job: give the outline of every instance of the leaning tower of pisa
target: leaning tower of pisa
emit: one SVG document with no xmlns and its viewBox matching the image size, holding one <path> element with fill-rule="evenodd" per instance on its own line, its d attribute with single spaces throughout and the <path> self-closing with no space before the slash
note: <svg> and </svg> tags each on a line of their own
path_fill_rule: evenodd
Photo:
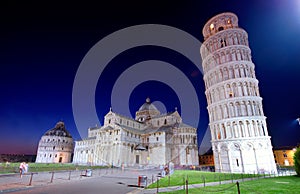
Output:
<svg viewBox="0 0 300 194">
<path fill-rule="evenodd" d="M 206 89 L 205 93 L 207 99 L 210 124 L 212 146 L 216 171 L 225 172 L 248 173 L 258 173 L 265 172 L 276 173 L 276 167 L 272 150 L 272 147 L 266 124 L 266 118 L 263 113 L 262 100 L 259 93 L 258 82 L 255 75 L 255 66 L 251 59 L 251 51 L 248 44 L 248 37 L 247 32 L 238 26 L 238 19 L 236 15 L 232 13 L 222 13 L 211 18 L 204 26 L 203 31 L 204 41 L 200 49 Z"/>
</svg>

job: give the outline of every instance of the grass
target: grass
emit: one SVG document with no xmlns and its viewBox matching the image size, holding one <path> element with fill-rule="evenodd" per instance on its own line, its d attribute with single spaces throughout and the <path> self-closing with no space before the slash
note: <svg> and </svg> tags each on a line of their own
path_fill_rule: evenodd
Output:
<svg viewBox="0 0 300 194">
<path fill-rule="evenodd" d="M 282 176 L 284 177 L 279 177 L 269 178 L 254 180 L 250 181 L 240 182 L 240 193 L 247 194 L 298 194 L 300 190 L 300 177 L 294 176 Z M 189 187 L 188 193 L 190 194 L 207 193 L 211 193 L 234 194 L 238 193 L 237 191 L 237 187 L 235 183 L 231 183 L 233 184 L 226 184 L 214 186 L 208 186 L 204 188 L 203 187 L 199 188 L 193 188 Z M 167 192 L 163 192 L 165 193 L 178 194 L 182 194 L 187 192 L 184 190 L 177 190 L 179 191 Z"/>
<path fill-rule="evenodd" d="M 217 182 L 227 180 L 231 180 L 255 177 L 259 176 L 263 176 L 264 175 L 244 174 L 236 174 L 224 173 L 220 173 L 214 172 L 216 173 L 199 171 L 183 170 L 176 170 L 173 175 L 170 176 L 170 180 L 169 182 L 169 177 L 167 176 L 159 180 L 159 187 L 177 186 L 182 185 L 183 185 L 186 178 L 188 177 L 189 184 L 197 184 L 205 182 Z M 156 183 L 149 185 L 148 188 L 155 188 L 157 187 L 157 183 Z"/>
<path fill-rule="evenodd" d="M 33 172 L 50 171 L 69 170 L 77 170 L 75 169 L 82 170 L 87 169 L 87 168 L 91 169 L 106 168 L 102 166 L 81 166 L 70 163 L 28 163 L 29 168 L 28 169 L 29 172 Z M 7 164 L 3 163 L 1 164 L 0 165 L 0 174 L 17 173 L 19 172 L 19 167 L 20 163 L 13 163 Z"/>
</svg>

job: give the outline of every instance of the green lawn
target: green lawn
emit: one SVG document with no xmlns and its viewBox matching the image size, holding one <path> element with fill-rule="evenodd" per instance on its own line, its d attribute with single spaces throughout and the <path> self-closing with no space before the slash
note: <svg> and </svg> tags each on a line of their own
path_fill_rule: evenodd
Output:
<svg viewBox="0 0 300 194">
<path fill-rule="evenodd" d="M 68 170 L 74 170 L 78 169 L 79 170 L 83 170 L 88 168 L 91 169 L 104 168 L 106 167 L 98 166 L 81 166 L 70 163 L 64 164 L 60 163 L 56 164 L 52 163 L 47 164 L 41 163 L 28 163 L 29 168 L 28 169 L 29 172 L 34 172 L 49 171 Z M 18 173 L 19 171 L 19 167 L 20 163 L 11 163 L 8 165 L 7 165 L 4 163 L 3 162 L 0 166 L 0 174 L 14 173 Z"/>
<path fill-rule="evenodd" d="M 296 194 L 300 193 L 300 177 L 294 176 L 286 176 L 282 177 L 268 178 L 263 179 L 263 178 L 250 181 L 240 182 L 240 192 L 243 194 Z M 204 188 L 203 187 L 199 188 L 192 188 L 190 185 L 188 192 L 189 194 L 210 193 L 234 194 L 238 193 L 237 192 L 237 187 L 235 183 L 230 183 L 232 184 L 226 184 L 214 186 L 208 186 Z M 182 194 L 187 192 L 184 190 L 178 190 L 180 191 L 169 192 L 165 192 L 167 193 L 178 194 Z"/>
<path fill-rule="evenodd" d="M 249 178 L 253 177 L 253 179 L 257 178 L 258 175 L 248 174 L 240 174 L 220 173 L 216 173 L 200 171 L 182 170 L 176 170 L 173 175 L 170 176 L 170 180 L 169 182 L 169 177 L 167 176 L 159 180 L 159 187 L 176 186 L 183 185 L 183 183 L 188 176 L 188 180 L 189 184 L 194 184 L 206 182 L 217 182 L 227 180 Z M 157 187 L 157 183 L 148 186 L 148 188 L 155 188 Z M 262 176 L 264 175 L 260 175 L 258 176 Z"/>
</svg>

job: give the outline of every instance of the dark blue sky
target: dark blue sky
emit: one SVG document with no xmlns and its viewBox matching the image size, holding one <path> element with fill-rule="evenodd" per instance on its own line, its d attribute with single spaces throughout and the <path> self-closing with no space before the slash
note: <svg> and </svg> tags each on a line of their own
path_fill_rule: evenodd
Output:
<svg viewBox="0 0 300 194">
<path fill-rule="evenodd" d="M 0 100 L 0 153 L 35 153 L 40 137 L 60 120 L 64 121 L 67 128 L 76 140 L 81 139 L 74 121 L 72 110 L 72 92 L 73 82 L 78 68 L 83 58 L 90 48 L 103 38 L 111 33 L 129 26 L 141 24 L 162 24 L 172 26 L 184 30 L 202 42 L 202 28 L 208 19 L 219 13 L 228 11 L 236 14 L 239 19 L 239 26 L 248 32 L 250 46 L 263 101 L 264 112 L 267 119 L 269 133 L 272 137 L 273 146 L 295 145 L 300 142 L 300 126 L 296 123 L 295 119 L 300 116 L 300 94 L 298 85 L 300 81 L 300 1 L 286 1 L 282 0 L 266 1 L 251 1 L 250 5 L 245 2 L 236 0 L 230 1 L 215 1 L 202 2 L 194 1 L 177 3 L 170 1 L 139 1 L 128 3 L 102 4 L 98 5 L 90 3 L 42 3 L 16 3 L 15 1 L 1 2 L 0 19 L 1 28 L 0 33 L 0 87 L 1 91 Z M 200 141 L 208 124 L 204 86 L 202 76 L 191 62 L 180 54 L 168 49 L 151 46 L 130 49 L 118 55 L 107 66 L 100 79 L 105 85 L 97 85 L 96 97 L 95 102 L 100 122 L 108 111 L 111 103 L 110 98 L 113 83 L 122 72 L 135 63 L 147 60 L 161 60 L 172 64 L 180 69 L 190 80 L 197 91 L 201 109 L 201 118 L 198 128 Z M 145 82 L 132 91 L 129 104 L 132 115 L 149 95 L 153 101 L 160 100 L 164 103 L 168 111 L 173 111 L 175 106 L 180 108 L 179 101 L 173 90 L 165 84 L 157 82 Z M 87 128 L 96 124 L 92 123 Z"/>
</svg>

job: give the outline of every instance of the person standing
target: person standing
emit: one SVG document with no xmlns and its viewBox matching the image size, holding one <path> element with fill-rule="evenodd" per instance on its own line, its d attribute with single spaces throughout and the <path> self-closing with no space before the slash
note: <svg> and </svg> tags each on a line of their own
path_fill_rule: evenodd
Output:
<svg viewBox="0 0 300 194">
<path fill-rule="evenodd" d="M 25 168 L 25 163 L 23 162 L 21 162 L 19 168 L 20 177 L 21 179 L 24 172 Z"/>
<path fill-rule="evenodd" d="M 24 173 L 27 173 L 28 171 L 28 163 L 24 162 Z"/>
</svg>

